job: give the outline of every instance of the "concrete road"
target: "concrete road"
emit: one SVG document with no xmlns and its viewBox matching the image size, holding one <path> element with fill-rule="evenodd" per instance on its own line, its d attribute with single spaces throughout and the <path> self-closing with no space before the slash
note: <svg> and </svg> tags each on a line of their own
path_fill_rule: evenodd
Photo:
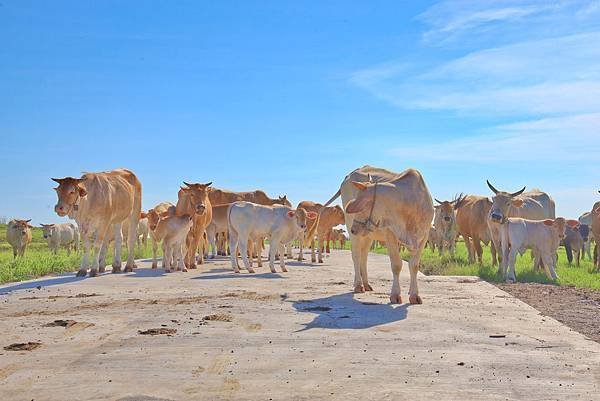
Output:
<svg viewBox="0 0 600 401">
<path fill-rule="evenodd" d="M 166 274 L 161 270 L 151 270 L 145 261 L 134 273 L 78 279 L 71 274 L 0 287 L 0 400 L 339 400 L 600 400 L 600 346 L 496 288 L 475 278 L 421 277 L 420 287 L 424 305 L 388 305 L 391 274 L 387 257 L 378 254 L 369 256 L 369 272 L 375 292 L 355 295 L 351 293 L 353 270 L 349 252 L 335 251 L 322 266 L 290 262 L 289 273 L 271 274 L 265 266 L 256 274 L 233 274 L 227 260 L 210 261 L 196 271 Z M 28 342 L 42 343 L 31 351 L 7 351 L 5 345 Z M 146 335 L 139 332 L 151 329 L 177 329 L 171 334 Z M 408 268 L 403 269 L 403 294 L 408 290 Z M 73 321 L 54 327 L 44 327 L 58 319 Z"/>
</svg>

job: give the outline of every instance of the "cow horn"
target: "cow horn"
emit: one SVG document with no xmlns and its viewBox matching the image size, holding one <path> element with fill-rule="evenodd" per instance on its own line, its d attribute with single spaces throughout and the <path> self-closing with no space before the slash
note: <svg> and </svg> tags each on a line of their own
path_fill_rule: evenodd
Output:
<svg viewBox="0 0 600 401">
<path fill-rule="evenodd" d="M 492 191 L 493 192 L 495 193 L 493 194 L 497 194 L 499 191 L 488 181 L 490 180 L 486 180 L 488 186 Z"/>
<path fill-rule="evenodd" d="M 50 179 L 60 184 L 61 183 L 63 179 L 56 178 L 52 178 Z"/>
<path fill-rule="evenodd" d="M 526 187 L 523 187 L 521 190 L 514 193 L 510 194 L 511 197 L 514 197 L 520 195 L 525 191 Z"/>
<path fill-rule="evenodd" d="M 439 204 L 440 204 L 444 203 L 440 201 L 436 198 L 433 199 Z"/>
<path fill-rule="evenodd" d="M 31 222 L 32 219 L 27 219 L 29 220 L 25 220 L 25 223 L 27 223 Z"/>
<path fill-rule="evenodd" d="M 212 185 L 212 182 L 210 182 L 204 185 L 207 187 L 208 187 Z"/>
<path fill-rule="evenodd" d="M 194 184 L 190 184 L 184 181 L 183 184 L 188 187 L 190 187 Z"/>
</svg>

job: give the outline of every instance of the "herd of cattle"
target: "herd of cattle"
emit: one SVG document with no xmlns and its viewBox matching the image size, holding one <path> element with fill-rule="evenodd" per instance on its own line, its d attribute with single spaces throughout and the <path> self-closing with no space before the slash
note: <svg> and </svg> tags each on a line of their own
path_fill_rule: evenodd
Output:
<svg viewBox="0 0 600 401">
<path fill-rule="evenodd" d="M 600 201 L 576 221 L 555 216 L 555 203 L 549 195 L 538 190 L 525 192 L 525 188 L 513 193 L 499 191 L 488 181 L 493 197 L 461 194 L 451 201 L 436 201 L 436 207 L 420 172 L 413 169 L 398 173 L 365 165 L 347 175 L 336 193 L 325 205 L 305 200 L 294 209 L 285 196 L 270 198 L 263 191 L 235 192 L 213 188 L 210 183 L 184 183 L 178 192 L 177 204 L 163 202 L 145 212 L 141 211 L 142 199 L 141 183 L 133 172 L 123 169 L 97 173 L 86 173 L 79 178 L 54 178 L 58 200 L 54 211 L 60 216 L 68 216 L 76 222 L 42 225 L 44 237 L 55 254 L 61 245 L 78 250 L 80 239 L 84 243 L 79 276 L 94 276 L 105 271 L 105 258 L 110 243 L 114 241 L 113 274 L 121 271 L 121 252 L 123 243 L 129 249 L 125 272 L 135 269 L 133 248 L 150 237 L 153 251 L 153 268 L 157 268 L 157 250 L 161 242 L 163 253 L 162 264 L 165 271 L 184 271 L 204 262 L 205 256 L 230 255 L 233 270 L 239 274 L 238 254 L 242 258 L 245 270 L 253 274 L 253 259 L 262 267 L 261 253 L 265 239 L 269 241 L 269 268 L 275 273 L 275 261 L 279 259 L 280 269 L 285 272 L 285 258 L 293 258 L 292 243 L 298 239 L 300 246 L 298 260 L 303 260 L 303 247 L 311 246 L 311 261 L 323 263 L 323 252 L 328 251 L 330 241 L 345 243 L 345 231 L 334 227 L 344 224 L 348 227 L 355 274 L 354 292 L 372 291 L 367 275 L 367 255 L 375 240 L 388 247 L 393 277 L 390 299 L 392 303 L 402 303 L 399 276 L 402 265 L 399 250 L 404 246 L 408 251 L 410 276 L 409 303 L 420 303 L 417 278 L 421 254 L 427 243 L 441 254 L 447 251 L 453 254 L 458 237 L 462 235 L 468 252 L 469 263 L 482 262 L 482 243 L 491 245 L 492 262 L 507 281 L 516 281 L 515 264 L 517 255 L 531 249 L 535 266 L 544 269 L 549 279 L 556 279 L 557 249 L 562 242 L 565 246 L 570 264 L 575 253 L 577 263 L 586 254 L 590 257 L 590 240 L 600 237 Z M 31 239 L 30 220 L 15 220 L 8 223 L 7 240 L 12 245 L 14 257 L 22 256 Z M 594 250 L 594 268 L 600 267 L 597 245 Z M 340 196 L 344 207 L 331 205 Z"/>
</svg>

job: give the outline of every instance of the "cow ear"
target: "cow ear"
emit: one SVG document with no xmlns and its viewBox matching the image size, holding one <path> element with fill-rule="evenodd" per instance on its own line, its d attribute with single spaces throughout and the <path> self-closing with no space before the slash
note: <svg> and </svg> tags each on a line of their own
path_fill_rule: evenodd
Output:
<svg viewBox="0 0 600 401">
<path fill-rule="evenodd" d="M 291 210 L 287 212 L 287 216 L 291 218 L 295 216 L 295 211 Z"/>
<path fill-rule="evenodd" d="M 346 207 L 346 213 L 351 214 L 357 213 L 363 210 L 367 205 L 370 201 L 370 199 L 366 197 L 362 197 L 364 198 L 358 198 L 351 201 L 350 201 Z"/>
<path fill-rule="evenodd" d="M 147 213 L 143 212 L 141 212 L 140 215 L 140 219 L 143 219 L 147 217 Z"/>
<path fill-rule="evenodd" d="M 77 187 L 79 194 L 80 197 L 85 197 L 87 195 L 87 191 L 82 187 L 78 185 Z"/>
<path fill-rule="evenodd" d="M 577 220 L 567 220 L 567 225 L 573 228 L 578 228 L 580 224 L 579 223 Z"/>
<path fill-rule="evenodd" d="M 554 220 L 548 219 L 547 219 L 543 221 L 544 225 L 548 226 L 552 226 L 554 224 Z"/>
<path fill-rule="evenodd" d="M 309 220 L 313 220 L 317 218 L 318 216 L 319 215 L 315 212 L 311 211 L 309 212 L 307 212 L 307 217 Z"/>
<path fill-rule="evenodd" d="M 600 214 L 600 207 L 598 207 L 598 208 L 594 210 L 594 213 Z"/>
<path fill-rule="evenodd" d="M 512 205 L 515 207 L 520 208 L 523 206 L 524 202 L 522 199 L 513 199 L 512 201 Z"/>
<path fill-rule="evenodd" d="M 367 188 L 367 184 L 362 182 L 352 181 L 352 183 L 358 190 L 363 191 Z"/>
</svg>

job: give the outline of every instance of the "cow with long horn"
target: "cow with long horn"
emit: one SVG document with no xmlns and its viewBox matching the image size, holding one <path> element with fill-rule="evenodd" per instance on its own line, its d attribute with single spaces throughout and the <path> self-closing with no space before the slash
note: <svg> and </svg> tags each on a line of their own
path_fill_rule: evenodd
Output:
<svg viewBox="0 0 600 401">
<path fill-rule="evenodd" d="M 511 193 L 498 190 L 487 180 L 487 184 L 490 189 L 495 195 L 492 199 L 492 205 L 488 217 L 488 224 L 494 245 L 499 255 L 502 255 L 502 239 L 500 234 L 500 230 L 507 221 L 509 217 L 515 217 L 532 220 L 555 219 L 555 204 L 552 198 L 546 193 L 536 189 L 525 193 L 525 187 L 518 191 Z M 499 267 L 499 272 L 504 276 L 506 272 L 506 260 L 502 260 Z M 535 260 L 541 261 L 540 257 Z"/>
</svg>

